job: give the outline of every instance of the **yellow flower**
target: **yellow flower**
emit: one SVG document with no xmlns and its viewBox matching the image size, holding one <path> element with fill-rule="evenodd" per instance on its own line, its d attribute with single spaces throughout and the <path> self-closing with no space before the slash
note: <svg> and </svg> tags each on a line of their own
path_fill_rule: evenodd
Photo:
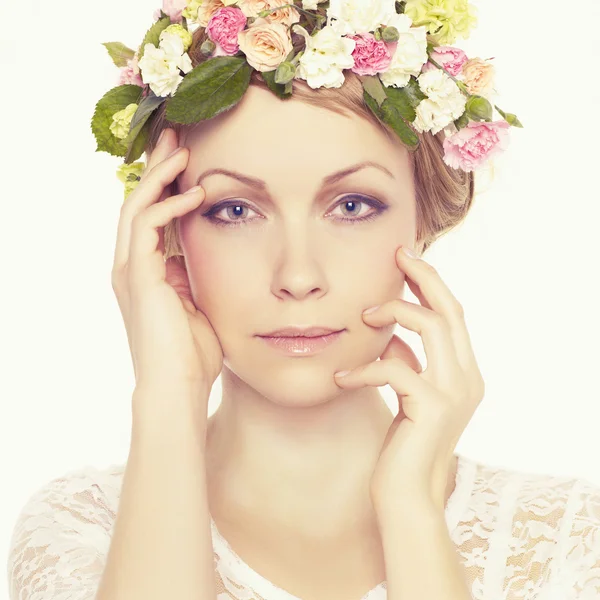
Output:
<svg viewBox="0 0 600 600">
<path fill-rule="evenodd" d="M 404 13 L 413 20 L 413 26 L 425 26 L 428 30 L 430 39 L 434 44 L 443 45 L 453 44 L 457 38 L 468 38 L 472 30 L 477 24 L 476 8 L 469 4 L 468 0 L 407 0 Z"/>
<path fill-rule="evenodd" d="M 196 22 L 198 17 L 198 10 L 202 4 L 204 0 L 188 0 L 187 6 L 183 10 L 181 15 L 191 22 Z"/>
<path fill-rule="evenodd" d="M 145 162 L 134 162 L 129 164 L 123 163 L 117 170 L 117 178 L 125 184 L 124 196 L 125 200 L 129 194 L 133 191 L 138 184 L 145 167 Z"/>
<path fill-rule="evenodd" d="M 124 109 L 115 113 L 114 113 L 112 122 L 110 126 L 110 130 L 116 138 L 125 139 L 129 133 L 131 121 L 138 107 L 137 103 L 131 103 Z"/>
<path fill-rule="evenodd" d="M 186 52 L 191 47 L 193 39 L 192 38 L 192 34 L 187 30 L 180 24 L 171 24 L 162 31 L 159 37 L 162 39 L 163 34 L 166 32 L 175 34 L 180 36 L 183 42 L 184 52 Z"/>
</svg>

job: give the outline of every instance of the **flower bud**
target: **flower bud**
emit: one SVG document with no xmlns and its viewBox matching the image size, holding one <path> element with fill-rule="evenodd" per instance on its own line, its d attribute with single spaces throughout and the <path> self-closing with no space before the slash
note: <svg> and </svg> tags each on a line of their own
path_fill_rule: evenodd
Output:
<svg viewBox="0 0 600 600">
<path fill-rule="evenodd" d="M 468 114 L 473 120 L 480 121 L 491 121 L 493 113 L 493 108 L 489 101 L 484 97 L 476 95 L 473 95 L 468 98 L 466 105 L 466 110 Z"/>
<path fill-rule="evenodd" d="M 206 39 L 202 44 L 200 48 L 200 51 L 204 54 L 210 56 L 214 52 L 216 48 L 216 44 L 211 40 L 210 39 Z"/>
<path fill-rule="evenodd" d="M 393 26 L 387 26 L 383 28 L 382 34 L 382 38 L 384 42 L 397 42 L 399 39 L 399 32 L 397 28 Z"/>
</svg>

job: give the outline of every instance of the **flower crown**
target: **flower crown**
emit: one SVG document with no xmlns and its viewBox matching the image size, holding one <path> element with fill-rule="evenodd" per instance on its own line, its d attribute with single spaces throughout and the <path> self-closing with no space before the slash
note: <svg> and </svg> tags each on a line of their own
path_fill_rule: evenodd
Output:
<svg viewBox="0 0 600 600">
<path fill-rule="evenodd" d="M 343 86 L 345 69 L 354 70 L 362 83 L 365 103 L 378 118 L 389 126 L 411 152 L 419 146 L 418 132 L 444 133 L 444 163 L 470 173 L 507 147 L 509 127 L 523 127 L 517 116 L 492 105 L 494 70 L 491 59 L 469 58 L 463 50 L 450 45 L 458 38 L 466 39 L 477 22 L 475 8 L 466 0 L 196 0 L 163 0 L 163 7 L 155 11 L 153 23 L 136 52 L 119 42 L 103 43 L 116 66 L 120 68 L 118 83 L 97 102 L 91 124 L 98 150 L 126 158 L 116 173 L 125 184 L 125 196 L 138 184 L 146 164 L 136 161 L 145 150 L 154 113 L 166 101 L 166 118 L 173 123 L 191 124 L 214 117 L 238 104 L 248 87 L 253 70 L 259 71 L 268 88 L 282 100 L 291 96 L 293 79 L 304 79 L 311 88 Z M 208 58 L 193 69 L 188 51 L 192 44 L 192 32 L 198 27 L 205 28 L 206 39 L 199 50 Z M 492 121 L 494 107 L 503 119 Z"/>
</svg>

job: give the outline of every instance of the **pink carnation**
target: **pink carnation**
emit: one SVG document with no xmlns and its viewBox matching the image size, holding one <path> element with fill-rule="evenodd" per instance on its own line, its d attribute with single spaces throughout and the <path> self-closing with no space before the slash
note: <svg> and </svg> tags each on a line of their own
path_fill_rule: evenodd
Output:
<svg viewBox="0 0 600 600">
<path fill-rule="evenodd" d="M 464 65 L 468 60 L 466 53 L 462 50 L 458 48 L 449 46 L 439 46 L 432 51 L 430 56 L 435 61 L 451 75 L 455 77 L 461 74 Z M 438 68 L 428 61 L 421 71 L 424 73 L 434 68 Z"/>
<path fill-rule="evenodd" d="M 182 23 L 182 12 L 186 7 L 188 3 L 187 0 L 163 0 L 163 4 L 162 11 L 169 16 L 173 23 Z"/>
<path fill-rule="evenodd" d="M 127 66 L 121 67 L 119 76 L 118 85 L 132 84 L 144 87 L 144 83 L 141 77 L 137 56 L 134 56 L 134 58 L 127 60 Z"/>
<path fill-rule="evenodd" d="M 345 36 L 356 41 L 355 50 L 351 53 L 354 60 L 354 65 L 351 70 L 360 75 L 374 75 L 387 69 L 392 61 L 393 54 L 385 41 L 376 39 L 372 33 L 361 33 L 347 36 Z"/>
<path fill-rule="evenodd" d="M 450 167 L 468 172 L 477 169 L 482 164 L 506 148 L 509 140 L 508 129 L 512 126 L 504 120 L 493 122 L 480 122 L 470 121 L 468 125 L 444 140 L 443 147 L 445 152 L 444 161 Z"/>
<path fill-rule="evenodd" d="M 207 36 L 218 46 L 212 56 L 235 55 L 239 50 L 238 39 L 238 35 L 246 26 L 247 22 L 247 18 L 240 8 L 229 6 L 218 9 L 209 20 L 206 29 Z"/>
</svg>

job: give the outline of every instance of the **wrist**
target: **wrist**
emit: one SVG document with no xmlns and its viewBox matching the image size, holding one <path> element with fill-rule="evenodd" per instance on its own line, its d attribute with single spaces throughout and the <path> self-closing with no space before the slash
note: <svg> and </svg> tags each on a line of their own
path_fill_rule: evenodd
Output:
<svg viewBox="0 0 600 600">
<path fill-rule="evenodd" d="M 167 387 L 148 382 L 138 382 L 132 396 L 132 426 L 134 434 L 146 437 L 189 435 L 195 436 L 204 443 L 206 435 L 208 416 L 208 403 L 210 391 L 207 387 L 201 384 L 182 385 Z"/>
</svg>

